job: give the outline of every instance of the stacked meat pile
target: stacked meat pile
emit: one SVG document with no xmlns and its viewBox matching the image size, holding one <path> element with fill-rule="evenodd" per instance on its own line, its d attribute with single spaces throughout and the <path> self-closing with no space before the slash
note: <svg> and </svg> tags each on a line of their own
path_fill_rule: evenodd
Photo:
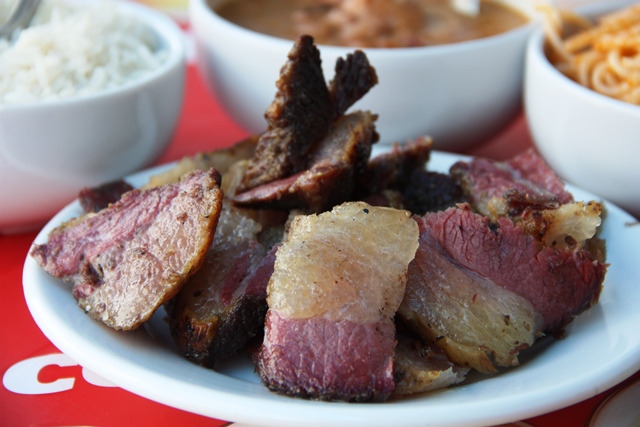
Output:
<svg viewBox="0 0 640 427">
<path fill-rule="evenodd" d="M 595 237 L 602 207 L 596 202 L 575 202 L 556 176 L 532 150 L 504 163 L 480 159 L 455 164 L 447 175 L 427 170 L 432 141 L 425 137 L 396 146 L 381 157 L 369 158 L 377 138 L 374 113 L 347 110 L 378 82 L 376 73 L 360 50 L 337 62 L 334 79 L 327 85 L 320 66 L 320 55 L 311 38 L 302 36 L 294 45 L 278 81 L 276 98 L 265 114 L 269 130 L 230 148 L 185 159 L 169 172 L 154 177 L 144 189 L 134 190 L 121 183 L 85 190 L 80 196 L 87 213 L 56 228 L 45 244 L 33 247 L 31 254 L 47 272 L 73 284 L 73 294 L 84 311 L 113 328 L 127 330 L 141 326 L 161 304 L 166 306 L 172 335 L 180 352 L 194 362 L 213 369 L 217 361 L 248 350 L 265 385 L 275 392 L 313 399 L 355 401 L 382 401 L 394 396 L 434 390 L 462 382 L 470 369 L 489 374 L 518 364 L 518 354 L 544 335 L 561 336 L 565 325 L 597 302 L 606 271 L 602 243 Z"/>
</svg>

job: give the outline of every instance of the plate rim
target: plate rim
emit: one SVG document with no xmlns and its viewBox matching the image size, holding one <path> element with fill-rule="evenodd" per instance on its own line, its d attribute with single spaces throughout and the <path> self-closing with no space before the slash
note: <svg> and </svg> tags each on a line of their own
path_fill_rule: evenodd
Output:
<svg viewBox="0 0 640 427">
<path fill-rule="evenodd" d="M 172 390 L 185 390 L 184 382 L 145 366 L 139 361 L 123 360 L 119 354 L 106 354 L 95 360 L 60 331 L 80 333 L 71 329 L 68 318 L 44 316 L 47 309 L 33 282 L 44 276 L 59 283 L 61 288 L 65 285 L 45 273 L 27 253 L 23 273 L 23 290 L 29 310 L 38 326 L 47 338 L 64 353 L 83 366 L 128 391 L 165 405 L 217 419 L 269 426 L 299 425 L 303 421 L 308 425 L 343 424 L 369 426 L 399 425 L 396 416 L 399 411 L 405 414 L 402 425 L 411 426 L 425 425 L 425 408 L 430 404 L 412 405 L 417 400 L 428 399 L 432 396 L 393 400 L 385 403 L 365 404 L 307 401 L 260 391 L 258 396 L 237 394 L 208 387 L 209 382 L 196 378 L 186 386 L 188 390 L 202 392 L 225 402 L 226 406 L 204 407 L 199 399 L 194 400 L 185 395 L 167 396 L 166 390 L 143 383 L 139 375 L 131 375 L 123 366 L 143 374 L 144 380 L 164 383 Z M 469 411 L 459 411 L 448 417 L 442 410 L 458 408 L 444 406 L 434 411 L 433 426 L 477 426 L 518 421 L 566 407 L 596 395 L 622 382 L 640 368 L 640 337 L 637 344 L 616 363 L 603 369 L 586 372 L 582 379 L 574 378 L 570 381 L 556 384 L 543 390 L 529 390 L 505 400 L 503 395 L 499 401 L 485 396 L 482 402 L 483 410 L 480 414 Z M 570 184 L 565 185 L 572 193 L 583 193 L 594 200 L 602 200 L 611 215 L 632 222 L 637 220 L 617 206 Z M 52 227 L 59 224 L 77 204 L 75 200 L 56 214 L 38 234 L 34 242 L 43 242 Z M 433 150 L 427 168 L 434 163 L 448 163 L 473 157 Z M 174 162 L 147 169 L 127 177 L 128 181 L 136 182 L 171 166 Z M 442 391 L 439 395 L 455 396 L 475 384 L 462 385 Z M 97 328 L 105 328 L 107 334 L 123 334 L 99 324 L 77 309 L 78 313 L 85 319 L 79 323 L 94 322 Z M 315 421 L 300 417 L 318 409 L 325 414 L 323 419 Z M 210 381 L 227 383 L 225 375 L 214 372 Z M 204 369 L 174 354 L 189 365 L 187 372 Z M 283 411 L 271 418 L 265 419 L 263 414 L 289 408 L 289 412 Z M 508 378 L 517 368 L 511 369 L 494 378 Z M 517 403 L 526 397 L 533 402 L 525 408 Z M 92 346 L 99 350 L 101 345 L 93 341 Z M 251 385 L 266 390 L 261 384 Z M 135 350 L 144 355 L 143 348 Z M 394 412 L 394 417 L 390 418 L 388 412 Z M 142 328 L 134 333 L 141 334 Z"/>
</svg>

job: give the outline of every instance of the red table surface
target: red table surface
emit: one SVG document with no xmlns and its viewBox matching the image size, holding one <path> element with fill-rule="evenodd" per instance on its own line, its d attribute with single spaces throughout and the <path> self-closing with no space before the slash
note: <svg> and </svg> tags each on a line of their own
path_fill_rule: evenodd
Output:
<svg viewBox="0 0 640 427">
<path fill-rule="evenodd" d="M 36 232 L 0 236 L 0 282 L 3 292 L 0 303 L 0 374 L 3 378 L 3 385 L 0 389 L 0 426 L 72 426 L 77 425 L 106 426 L 163 426 L 174 425 L 197 426 L 224 426 L 228 422 L 211 419 L 162 405 L 119 388 L 95 385 L 90 375 L 78 365 L 60 362 L 61 353 L 39 330 L 27 308 L 22 289 L 22 270 L 24 261 Z M 191 64 L 188 68 L 184 109 L 174 138 L 170 146 L 157 163 L 172 161 L 197 152 L 228 146 L 246 136 L 246 132 L 233 122 L 210 95 L 195 68 Z M 467 151 L 467 154 L 478 155 L 496 159 L 505 159 L 532 145 L 523 117 L 519 116 L 502 134 L 484 144 Z M 584 426 L 595 409 L 612 390 L 570 407 L 525 421 L 537 427 Z M 12 381 L 7 374 L 9 369 L 12 374 Z"/>
</svg>

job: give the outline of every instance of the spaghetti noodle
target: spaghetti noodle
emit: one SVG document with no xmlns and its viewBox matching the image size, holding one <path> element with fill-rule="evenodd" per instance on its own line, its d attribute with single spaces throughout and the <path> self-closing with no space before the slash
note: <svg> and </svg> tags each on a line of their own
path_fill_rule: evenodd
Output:
<svg viewBox="0 0 640 427">
<path fill-rule="evenodd" d="M 550 6 L 543 6 L 542 9 L 546 16 L 545 29 L 548 45 L 548 58 L 561 72 L 584 86 L 608 96 L 640 106 L 640 4 L 604 15 L 594 24 L 570 12 L 560 11 Z M 564 33 L 571 27 L 578 32 L 564 38 Z"/>
</svg>

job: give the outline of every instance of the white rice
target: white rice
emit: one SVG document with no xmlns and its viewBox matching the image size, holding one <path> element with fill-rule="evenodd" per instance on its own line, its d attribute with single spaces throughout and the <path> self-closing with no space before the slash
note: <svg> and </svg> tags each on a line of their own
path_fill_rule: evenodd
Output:
<svg viewBox="0 0 640 427">
<path fill-rule="evenodd" d="M 166 57 L 166 52 L 155 47 L 153 33 L 135 18 L 117 12 L 117 2 L 113 0 L 88 1 L 58 0 L 42 0 L 40 7 L 29 28 L 13 35 L 12 40 L 0 39 L 0 104 L 14 104 L 27 103 L 47 99 L 64 99 L 97 92 L 122 85 L 137 79 L 160 65 Z M 16 0 L 0 0 L 0 20 L 7 16 Z"/>
</svg>

